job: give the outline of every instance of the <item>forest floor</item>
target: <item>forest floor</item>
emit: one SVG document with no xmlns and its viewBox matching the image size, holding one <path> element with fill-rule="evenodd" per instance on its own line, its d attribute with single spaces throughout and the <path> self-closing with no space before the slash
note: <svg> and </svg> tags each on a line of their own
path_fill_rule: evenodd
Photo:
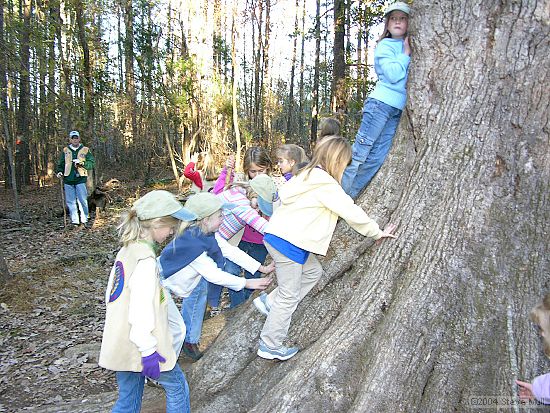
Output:
<svg viewBox="0 0 550 413">
<path fill-rule="evenodd" d="M 141 187 L 135 182 L 123 182 L 119 187 L 108 192 L 110 203 L 105 214 L 90 221 L 90 227 L 81 229 L 65 228 L 64 223 L 60 184 L 56 182 L 49 186 L 25 188 L 20 199 L 23 221 L 14 220 L 13 192 L 0 188 L 0 245 L 12 278 L 0 282 L 0 389 L 0 412 L 34 411 L 43 412 L 108 412 L 117 395 L 114 373 L 99 367 L 97 363 L 105 312 L 104 295 L 110 269 L 118 248 L 115 228 L 121 211 L 139 195 L 153 189 Z M 154 413 L 164 411 L 162 390 L 146 386 L 142 412 Z M 204 349 L 217 335 L 226 320 L 223 313 L 205 322 L 202 345 Z M 191 365 L 190 360 L 182 356 L 179 363 L 187 375 Z M 155 190 L 162 188 L 177 192 L 176 187 L 155 186 Z"/>
</svg>

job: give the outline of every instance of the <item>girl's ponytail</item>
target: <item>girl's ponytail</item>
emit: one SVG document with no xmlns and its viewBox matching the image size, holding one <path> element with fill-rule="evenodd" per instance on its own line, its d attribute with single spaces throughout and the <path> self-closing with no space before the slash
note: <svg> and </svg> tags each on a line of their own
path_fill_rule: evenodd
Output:
<svg viewBox="0 0 550 413">
<path fill-rule="evenodd" d="M 140 221 L 138 217 L 135 209 L 131 208 L 127 211 L 121 214 L 121 221 L 117 228 L 121 244 L 125 246 L 131 242 L 139 239 L 141 228 Z"/>
</svg>

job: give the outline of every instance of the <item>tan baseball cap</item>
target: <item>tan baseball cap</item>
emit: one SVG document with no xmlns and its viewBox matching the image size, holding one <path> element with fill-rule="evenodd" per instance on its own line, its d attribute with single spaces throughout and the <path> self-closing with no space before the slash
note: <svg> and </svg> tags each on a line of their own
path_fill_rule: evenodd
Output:
<svg viewBox="0 0 550 413">
<path fill-rule="evenodd" d="M 192 213 L 198 217 L 195 219 L 202 219 L 211 215 L 217 211 L 221 209 L 232 209 L 237 206 L 235 204 L 227 203 L 223 203 L 222 200 L 215 195 L 211 193 L 207 192 L 201 192 L 190 197 L 185 204 L 185 208 Z"/>
<path fill-rule="evenodd" d="M 133 208 L 136 212 L 139 219 L 142 220 L 147 220 L 166 216 L 170 216 L 185 221 L 192 221 L 198 218 L 197 216 L 183 207 L 173 194 L 164 190 L 154 190 L 141 197 L 133 203 Z"/>
</svg>

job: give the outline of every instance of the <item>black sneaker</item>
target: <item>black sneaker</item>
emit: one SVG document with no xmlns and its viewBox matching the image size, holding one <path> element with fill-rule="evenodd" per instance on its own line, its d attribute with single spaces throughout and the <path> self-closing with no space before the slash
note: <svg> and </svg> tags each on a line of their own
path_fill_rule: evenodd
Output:
<svg viewBox="0 0 550 413">
<path fill-rule="evenodd" d="M 182 349 L 184 354 L 194 360 L 199 360 L 203 355 L 203 354 L 199 349 L 198 344 L 194 343 L 192 343 L 184 342 L 183 348 Z"/>
</svg>

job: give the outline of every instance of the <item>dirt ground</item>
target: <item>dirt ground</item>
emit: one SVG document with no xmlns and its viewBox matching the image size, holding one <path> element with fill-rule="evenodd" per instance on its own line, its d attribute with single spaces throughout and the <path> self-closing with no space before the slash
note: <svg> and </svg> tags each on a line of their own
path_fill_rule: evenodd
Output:
<svg viewBox="0 0 550 413">
<path fill-rule="evenodd" d="M 108 192 L 110 203 L 105 214 L 92 220 L 89 228 L 65 228 L 59 183 L 41 188 L 26 187 L 20 199 L 23 218 L 21 222 L 14 219 L 14 203 L 11 191 L 0 188 L 0 247 L 5 258 L 11 275 L 8 279 L 0 277 L 0 387 L 0 412 L 32 411 L 47 412 L 104 412 L 109 410 L 116 397 L 116 386 L 114 373 L 98 367 L 97 361 L 104 320 L 104 295 L 110 268 L 118 248 L 115 228 L 120 212 L 140 194 L 153 189 L 140 187 L 134 183 L 121 182 L 121 186 Z M 161 390 L 146 386 L 143 412 L 164 412 L 164 404 Z M 224 324 L 224 313 L 205 322 L 202 348 L 214 339 Z M 191 362 L 182 356 L 179 361 L 187 375 Z M 174 188 L 158 187 L 154 189 L 164 188 L 176 192 Z"/>
</svg>

